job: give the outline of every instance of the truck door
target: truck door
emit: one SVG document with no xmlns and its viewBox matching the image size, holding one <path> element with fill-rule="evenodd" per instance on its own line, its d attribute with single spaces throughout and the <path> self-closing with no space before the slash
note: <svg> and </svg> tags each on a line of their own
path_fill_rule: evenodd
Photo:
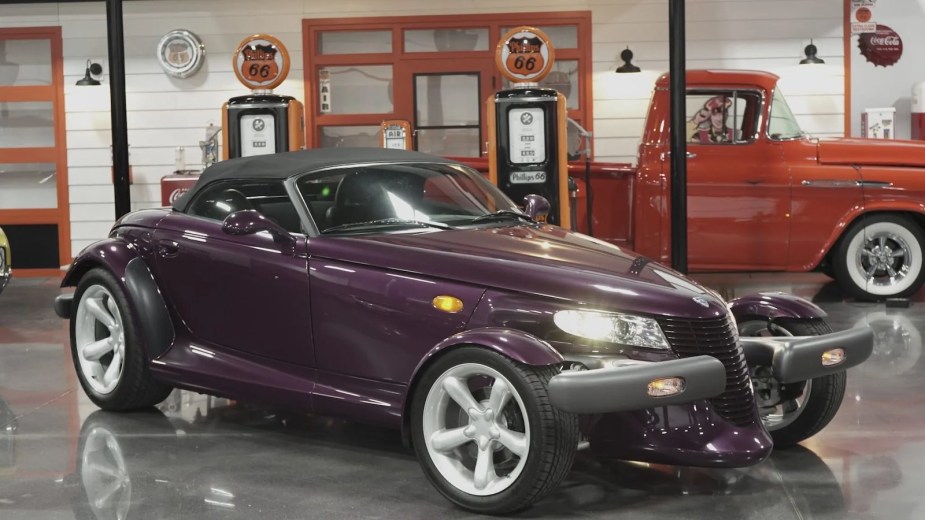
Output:
<svg viewBox="0 0 925 520">
<path fill-rule="evenodd" d="M 689 265 L 692 270 L 781 270 L 786 266 L 788 254 L 790 198 L 790 172 L 782 160 L 780 148 L 772 145 L 759 131 L 759 124 L 762 119 L 762 94 L 759 90 L 737 89 L 689 90 L 686 101 L 688 146 L 687 174 L 688 178 L 688 237 Z M 670 162 L 665 156 L 664 167 L 668 171 Z"/>
</svg>

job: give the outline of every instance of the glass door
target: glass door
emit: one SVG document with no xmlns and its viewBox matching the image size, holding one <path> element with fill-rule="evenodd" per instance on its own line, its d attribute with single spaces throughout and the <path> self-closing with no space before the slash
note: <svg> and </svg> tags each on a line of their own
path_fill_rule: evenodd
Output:
<svg viewBox="0 0 925 520">
<path fill-rule="evenodd" d="M 70 262 L 70 240 L 64 123 L 62 53 L 60 27 L 0 29 L 0 225 L 8 236 L 12 252 L 12 266 L 19 275 L 58 273 L 60 266 Z"/>
<path fill-rule="evenodd" d="M 485 101 L 496 90 L 491 86 L 496 82 L 492 60 L 471 59 L 467 60 L 444 60 L 422 59 L 405 62 L 399 68 L 399 76 L 411 93 L 396 109 L 397 117 L 411 122 L 414 133 L 415 150 L 444 157 L 477 157 L 483 154 L 487 137 L 485 110 Z"/>
</svg>

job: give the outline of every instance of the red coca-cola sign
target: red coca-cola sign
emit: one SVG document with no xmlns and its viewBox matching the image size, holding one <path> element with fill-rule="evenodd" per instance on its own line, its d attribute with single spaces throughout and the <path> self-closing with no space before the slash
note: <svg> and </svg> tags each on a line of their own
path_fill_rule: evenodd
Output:
<svg viewBox="0 0 925 520">
<path fill-rule="evenodd" d="M 876 32 L 870 33 L 866 33 L 859 35 L 858 45 L 861 53 L 867 60 L 875 65 L 884 67 L 893 65 L 898 62 L 902 55 L 903 49 L 902 41 L 899 35 L 888 26 L 877 24 L 877 28 Z"/>
</svg>

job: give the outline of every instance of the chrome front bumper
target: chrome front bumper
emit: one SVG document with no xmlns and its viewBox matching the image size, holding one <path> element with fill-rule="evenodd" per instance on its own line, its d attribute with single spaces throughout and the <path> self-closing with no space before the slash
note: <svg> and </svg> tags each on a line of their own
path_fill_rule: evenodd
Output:
<svg viewBox="0 0 925 520">
<path fill-rule="evenodd" d="M 0 246 L 0 291 L 1 293 L 8 283 L 11 278 L 11 267 L 8 262 L 6 249 Z"/>
</svg>

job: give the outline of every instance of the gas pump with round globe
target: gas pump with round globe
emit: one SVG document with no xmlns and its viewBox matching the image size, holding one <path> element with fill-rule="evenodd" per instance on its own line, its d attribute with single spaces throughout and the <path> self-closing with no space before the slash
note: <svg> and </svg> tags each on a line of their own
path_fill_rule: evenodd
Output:
<svg viewBox="0 0 925 520">
<path fill-rule="evenodd" d="M 554 47 L 546 34 L 533 27 L 522 26 L 511 30 L 501 38 L 496 51 L 496 63 L 503 75 L 513 83 L 513 87 L 496 93 L 487 100 L 489 131 L 489 179 L 516 202 L 522 202 L 527 195 L 541 195 L 550 202 L 548 222 L 568 229 L 571 225 L 569 202 L 567 159 L 566 101 L 563 95 L 554 89 L 540 88 L 538 83 L 551 71 L 554 60 Z"/>
<path fill-rule="evenodd" d="M 232 56 L 232 66 L 236 77 L 252 93 L 230 99 L 222 106 L 222 128 L 206 128 L 206 140 L 199 143 L 203 153 L 203 167 L 207 167 L 218 158 L 217 149 L 218 133 L 222 135 L 221 159 L 225 159 L 290 151 L 304 148 L 304 105 L 291 96 L 276 95 L 271 91 L 286 79 L 290 68 L 290 57 L 284 45 L 275 37 L 265 34 L 255 34 L 242 39 Z M 198 179 L 199 170 L 185 170 L 182 150 L 178 150 L 176 172 L 161 178 L 161 201 L 164 206 L 170 205 L 192 187 Z"/>
</svg>

